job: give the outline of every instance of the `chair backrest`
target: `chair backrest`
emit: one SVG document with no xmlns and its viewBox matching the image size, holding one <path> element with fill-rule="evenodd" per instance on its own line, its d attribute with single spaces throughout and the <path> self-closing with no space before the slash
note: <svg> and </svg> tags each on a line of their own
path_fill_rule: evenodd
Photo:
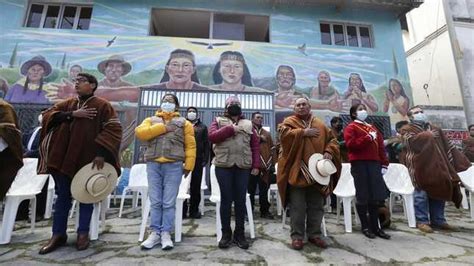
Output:
<svg viewBox="0 0 474 266">
<path fill-rule="evenodd" d="M 409 194 L 413 193 L 414 189 L 410 175 L 408 170 L 406 166 L 402 164 L 396 163 L 391 163 L 388 168 L 386 173 L 383 177 L 385 182 L 388 189 L 392 192 L 403 194 Z"/>
<path fill-rule="evenodd" d="M 36 170 L 37 166 L 38 160 L 37 158 L 24 158 L 23 161 L 24 165 L 18 172 L 7 194 L 8 196 L 23 195 L 32 195 L 40 193 L 48 177 L 46 174 L 38 175 Z"/>
<path fill-rule="evenodd" d="M 215 165 L 211 164 L 210 168 L 210 172 L 211 190 L 211 195 L 210 200 L 214 202 L 215 200 L 220 199 L 220 189 L 215 172 Z"/>
<path fill-rule="evenodd" d="M 474 191 L 474 163 L 472 166 L 465 171 L 458 173 L 459 177 L 460 177 L 461 181 L 468 190 L 472 192 Z"/>
<path fill-rule="evenodd" d="M 146 164 L 142 163 L 143 164 L 137 164 L 133 165 L 130 171 L 129 182 L 128 187 L 146 187 L 148 186 L 147 173 Z"/>
<path fill-rule="evenodd" d="M 186 178 L 183 174 L 182 179 L 179 188 L 178 193 L 178 197 L 180 197 L 184 198 L 188 193 L 188 192 L 190 185 L 192 173 L 191 171 Z"/>
<path fill-rule="evenodd" d="M 334 194 L 338 196 L 343 197 L 355 196 L 355 189 L 354 182 L 353 178 L 351 174 L 351 167 L 349 163 L 343 163 L 342 165 L 341 174 L 336 187 L 333 192 Z"/>
</svg>

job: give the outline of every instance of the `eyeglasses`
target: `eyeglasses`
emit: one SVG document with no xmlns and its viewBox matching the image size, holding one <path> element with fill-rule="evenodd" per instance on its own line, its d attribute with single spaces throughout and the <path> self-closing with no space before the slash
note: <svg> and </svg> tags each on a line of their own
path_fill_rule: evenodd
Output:
<svg viewBox="0 0 474 266">
<path fill-rule="evenodd" d="M 78 78 L 71 80 L 75 83 L 88 83 L 89 81 L 85 78 Z"/>
</svg>

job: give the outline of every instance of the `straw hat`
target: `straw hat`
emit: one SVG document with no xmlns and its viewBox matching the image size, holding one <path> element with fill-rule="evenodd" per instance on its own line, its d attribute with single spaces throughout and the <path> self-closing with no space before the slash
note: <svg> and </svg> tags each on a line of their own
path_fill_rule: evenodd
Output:
<svg viewBox="0 0 474 266">
<path fill-rule="evenodd" d="M 36 56 L 27 61 L 23 63 L 20 69 L 20 73 L 25 76 L 26 76 L 29 69 L 30 68 L 35 65 L 37 64 L 42 66 L 44 70 L 44 77 L 46 77 L 50 75 L 52 71 L 52 68 L 50 64 L 48 63 L 44 57 L 39 55 L 40 56 Z"/>
<path fill-rule="evenodd" d="M 328 185 L 330 180 L 330 176 L 336 172 L 338 171 L 332 161 L 328 159 L 324 159 L 322 154 L 318 153 L 315 153 L 309 158 L 308 167 L 310 173 L 313 179 L 313 180 L 322 185 Z"/>
<path fill-rule="evenodd" d="M 123 68 L 123 71 L 122 76 L 124 76 L 130 72 L 132 68 L 131 64 L 125 61 L 125 60 L 122 56 L 118 55 L 113 55 L 108 58 L 108 59 L 101 61 L 98 65 L 98 71 L 105 75 L 105 69 L 107 64 L 113 62 L 121 63 Z"/>
<path fill-rule="evenodd" d="M 71 193 L 74 199 L 82 203 L 95 203 L 104 199 L 115 189 L 118 176 L 114 167 L 108 163 L 104 163 L 104 167 L 99 171 L 96 166 L 93 170 L 91 162 L 80 169 L 73 178 L 71 185 Z"/>
</svg>

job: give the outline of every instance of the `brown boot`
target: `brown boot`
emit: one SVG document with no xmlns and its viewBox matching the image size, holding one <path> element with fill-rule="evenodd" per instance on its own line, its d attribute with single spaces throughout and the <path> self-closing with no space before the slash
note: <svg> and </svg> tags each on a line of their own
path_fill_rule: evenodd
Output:
<svg viewBox="0 0 474 266">
<path fill-rule="evenodd" d="M 63 246 L 66 244 L 67 240 L 67 235 L 53 235 L 49 241 L 39 250 L 39 254 L 41 254 L 41 255 L 49 253 L 57 249 L 58 247 Z"/>
<path fill-rule="evenodd" d="M 90 241 L 89 238 L 89 234 L 87 233 L 78 233 L 77 237 L 76 248 L 76 249 L 80 251 L 83 250 L 87 249 L 89 246 Z"/>
</svg>

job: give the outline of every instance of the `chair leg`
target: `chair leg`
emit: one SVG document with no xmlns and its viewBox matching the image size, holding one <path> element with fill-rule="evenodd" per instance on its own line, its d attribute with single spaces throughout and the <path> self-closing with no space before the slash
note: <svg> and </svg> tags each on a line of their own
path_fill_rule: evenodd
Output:
<svg viewBox="0 0 474 266">
<path fill-rule="evenodd" d="M 48 189 L 47 196 L 46 206 L 45 211 L 44 218 L 47 219 L 51 218 L 52 214 L 52 210 L 54 197 L 54 189 Z"/>
<path fill-rule="evenodd" d="M 393 212 L 394 197 L 395 197 L 394 193 L 390 192 L 389 203 L 389 208 L 390 216 L 392 216 Z"/>
<path fill-rule="evenodd" d="M 175 213 L 175 242 L 181 242 L 182 232 L 182 224 L 183 208 L 183 204 L 184 200 L 182 199 L 178 199 L 176 200 Z"/>
<path fill-rule="evenodd" d="M 321 224 L 321 231 L 324 237 L 327 237 L 327 233 L 326 224 L 325 217 L 323 216 Z"/>
<path fill-rule="evenodd" d="M 142 221 L 140 227 L 139 240 L 137 241 L 141 242 L 143 241 L 146 227 L 148 218 L 150 212 L 151 204 L 149 199 L 147 198 L 144 204 L 142 215 Z"/>
<path fill-rule="evenodd" d="M 354 198 L 355 197 L 351 197 L 352 204 L 355 215 L 355 224 L 361 224 L 359 215 L 358 214 L 356 207 L 356 202 Z"/>
<path fill-rule="evenodd" d="M 247 214 L 249 222 L 250 233 L 251 239 L 254 239 L 255 237 L 255 232 L 252 208 L 251 209 L 251 204 L 249 194 L 247 194 L 246 199 L 246 204 Z"/>
<path fill-rule="evenodd" d="M 339 197 L 337 197 L 336 204 L 337 202 L 336 210 L 337 214 L 336 219 L 336 223 L 339 224 L 340 216 L 341 208 L 340 210 L 341 198 Z"/>
<path fill-rule="evenodd" d="M 30 197 L 31 216 L 30 214 L 31 224 L 31 232 L 33 233 L 35 227 L 36 219 L 36 198 L 34 195 L 31 199 Z"/>
<path fill-rule="evenodd" d="M 222 236 L 222 229 L 220 213 L 220 201 L 216 202 L 216 234 L 217 242 L 219 242 L 221 240 Z"/>
<path fill-rule="evenodd" d="M 276 200 L 277 210 L 277 214 L 280 215 L 282 214 L 282 204 L 279 192 L 277 190 L 276 193 Z"/>
<path fill-rule="evenodd" d="M 469 209 L 467 196 L 466 191 L 467 190 L 463 187 L 461 187 L 460 186 L 462 197 L 463 195 L 461 204 L 463 208 L 464 209 Z"/>
<path fill-rule="evenodd" d="M 120 206 L 119 210 L 119 214 L 118 217 L 120 218 L 122 217 L 122 213 L 124 204 L 125 196 L 127 192 L 128 188 L 126 186 L 122 192 Z"/>
<path fill-rule="evenodd" d="M 106 220 L 106 213 L 108 209 L 108 207 L 110 203 L 110 199 L 109 198 L 105 200 L 104 200 L 100 203 L 101 205 L 100 211 L 101 209 L 100 216 L 100 227 L 103 232 L 105 230 Z"/>
<path fill-rule="evenodd" d="M 92 217 L 91 216 L 90 229 L 90 239 L 92 240 L 96 240 L 98 239 L 99 231 L 99 222 L 101 210 L 101 204 L 100 202 L 98 203 L 94 203 Z"/>
<path fill-rule="evenodd" d="M 205 202 L 204 195 L 204 191 L 202 188 L 200 192 L 201 194 L 201 200 L 199 206 L 201 214 L 202 215 L 204 215 L 204 202 L 205 204 L 204 200 Z"/>
<path fill-rule="evenodd" d="M 345 230 L 347 233 L 351 233 L 352 231 L 352 221 L 351 208 L 351 204 L 352 198 L 350 197 L 343 197 L 343 202 L 344 216 Z"/>
<path fill-rule="evenodd" d="M 132 201 L 132 207 L 134 208 L 138 208 L 138 192 L 133 192 Z"/>
<path fill-rule="evenodd" d="M 414 199 L 413 194 L 409 194 L 405 195 L 404 193 L 403 198 L 404 208 L 408 222 L 409 227 L 414 228 L 416 228 L 416 222 L 414 206 Z"/>
<path fill-rule="evenodd" d="M 470 193 L 469 192 L 470 200 L 470 208 L 471 220 L 474 220 L 474 194 L 473 196 L 474 192 L 474 191 L 469 191 Z"/>
<path fill-rule="evenodd" d="M 70 210 L 69 218 L 72 218 L 73 217 L 76 205 L 78 205 L 76 200 L 73 200 L 72 206 Z"/>
<path fill-rule="evenodd" d="M 75 217 L 75 231 L 77 231 L 79 224 L 79 218 L 80 208 L 80 204 L 76 204 L 75 206 L 73 202 L 73 205 L 71 209 L 71 211 L 75 212 L 76 210 L 77 214 Z M 93 216 L 92 214 L 91 220 L 92 222 Z"/>
<path fill-rule="evenodd" d="M 22 201 L 20 197 L 18 197 L 6 196 L 5 203 L 5 207 L 3 215 L 2 224 L 0 235 L 0 244 L 7 244 L 10 242 L 13 229 L 14 229 L 14 225 L 19 205 L 21 201 Z"/>
</svg>

